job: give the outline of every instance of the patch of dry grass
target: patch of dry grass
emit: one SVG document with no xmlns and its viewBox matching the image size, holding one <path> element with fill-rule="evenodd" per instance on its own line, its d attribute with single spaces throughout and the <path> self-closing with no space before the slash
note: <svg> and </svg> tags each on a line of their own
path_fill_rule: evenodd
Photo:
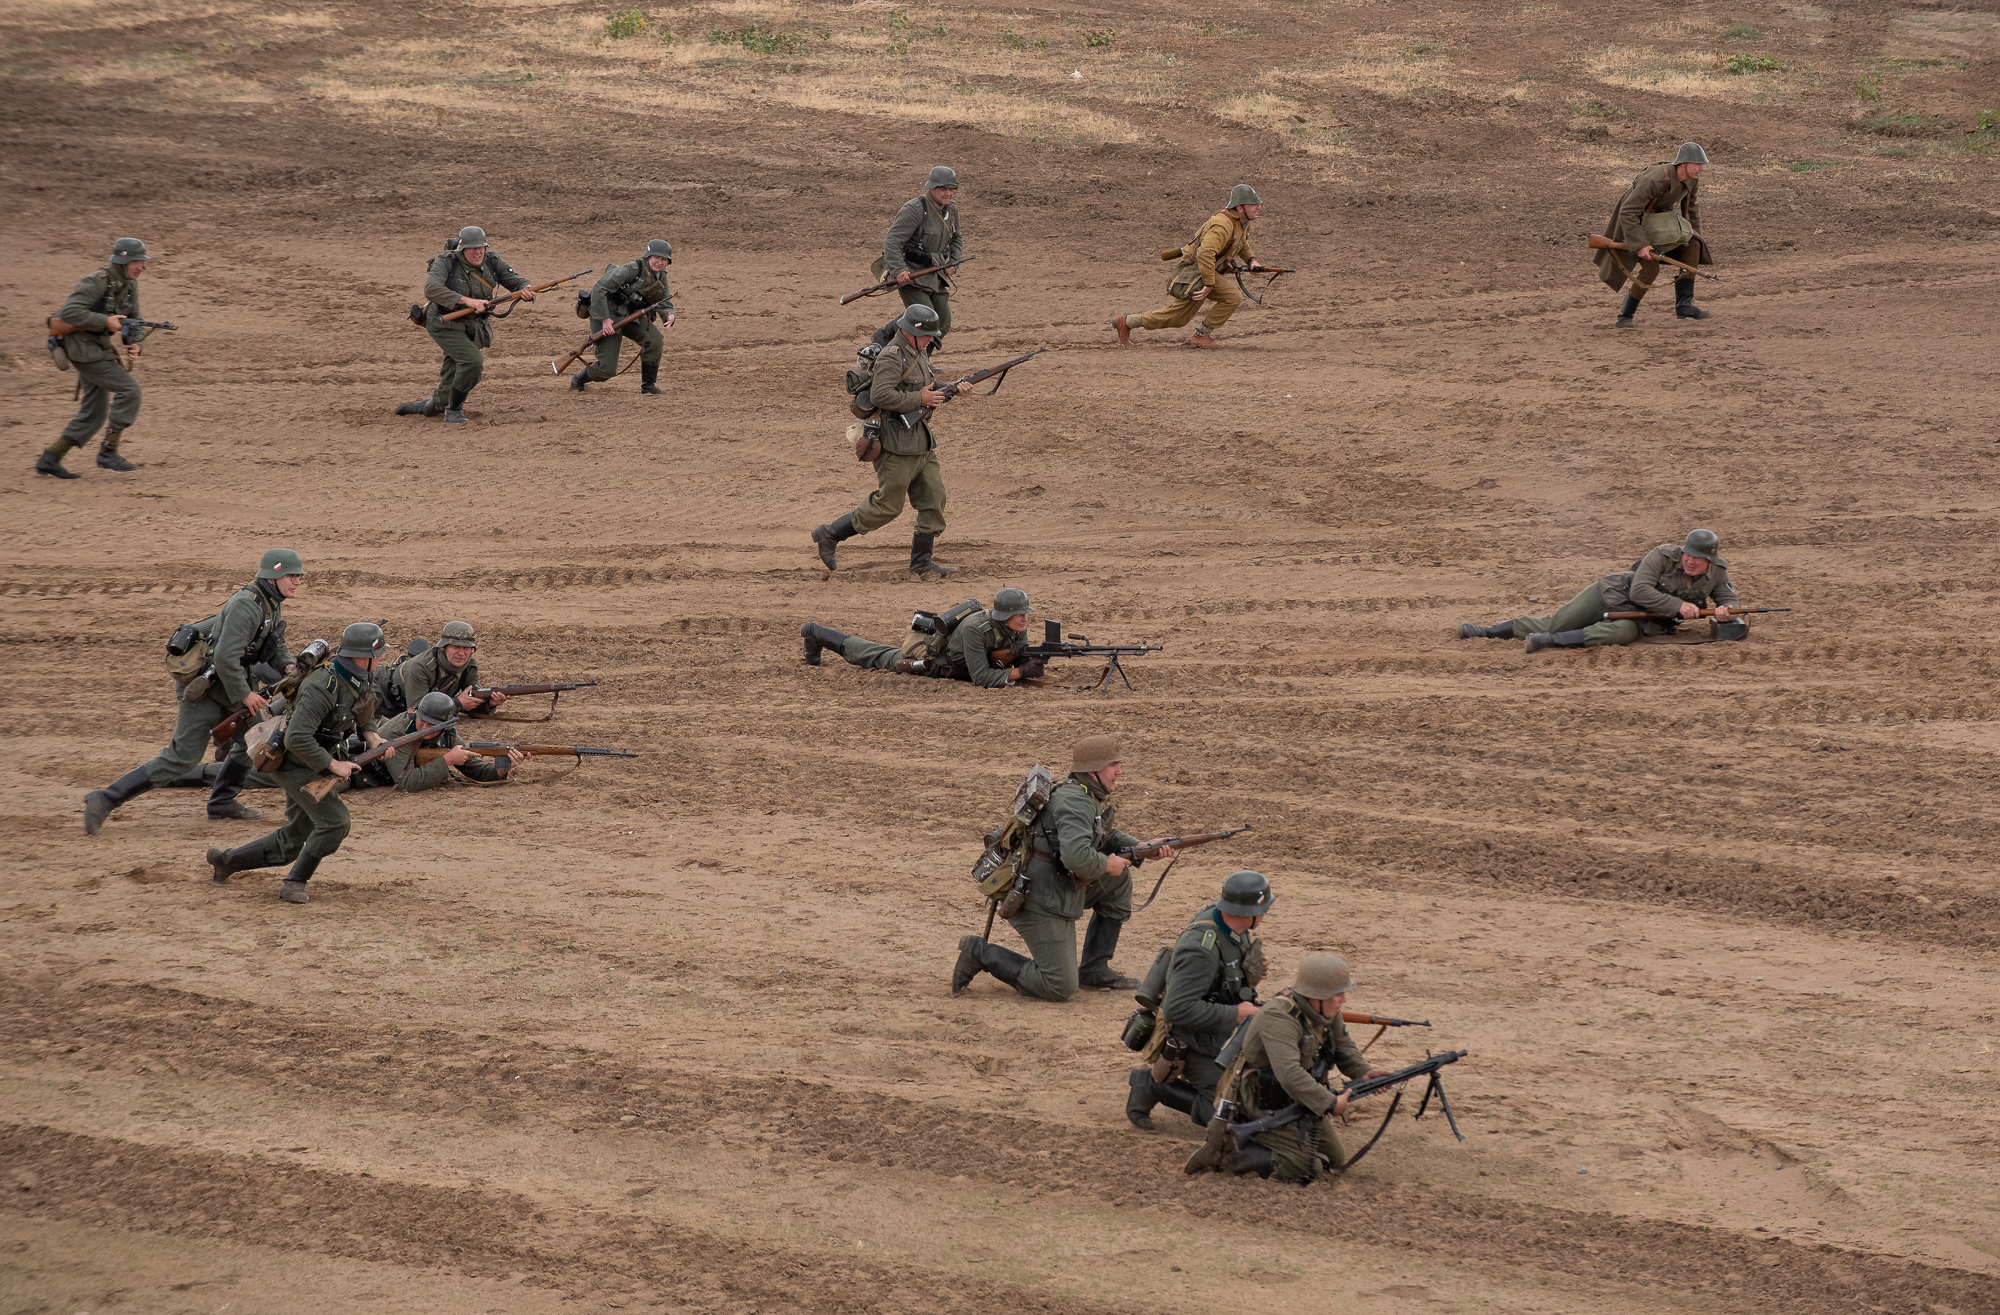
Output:
<svg viewBox="0 0 2000 1315">
<path fill-rule="evenodd" d="M 1586 67 L 1593 78 L 1609 85 L 1656 92 L 1667 95 L 1737 101 L 1770 100 L 1788 91 L 1791 79 L 1787 69 L 1739 74 L 1728 72 L 1723 54 L 1709 50 L 1671 51 L 1651 46 L 1615 45 L 1600 50 L 1586 59 Z"/>
</svg>

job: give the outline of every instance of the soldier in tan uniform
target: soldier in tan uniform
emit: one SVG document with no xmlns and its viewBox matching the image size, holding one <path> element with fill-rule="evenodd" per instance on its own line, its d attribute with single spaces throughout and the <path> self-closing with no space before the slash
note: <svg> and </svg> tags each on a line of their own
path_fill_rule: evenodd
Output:
<svg viewBox="0 0 2000 1315">
<path fill-rule="evenodd" d="M 1714 607 L 1714 623 L 1723 638 L 1742 638 L 1746 632 L 1744 621 L 1731 619 L 1730 608 L 1739 600 L 1728 577 L 1728 565 L 1719 558 L 1719 538 L 1712 530 L 1694 528 L 1680 545 L 1662 544 L 1651 549 L 1631 570 L 1605 576 L 1583 589 L 1552 616 L 1519 617 L 1489 626 L 1465 623 L 1458 628 L 1458 638 L 1525 639 L 1525 652 L 1533 653 L 1549 647 L 1580 647 L 1631 644 L 1643 635 L 1670 634 L 1682 621 L 1697 619 L 1705 603 Z M 1643 611 L 1653 615 L 1648 620 L 1607 620 L 1609 612 Z"/>
<path fill-rule="evenodd" d="M 1653 286 L 1662 266 L 1656 255 L 1665 255 L 1690 265 L 1713 265 L 1710 249 L 1700 234 L 1698 183 L 1708 158 L 1700 144 L 1684 142 L 1673 161 L 1655 164 L 1640 172 L 1618 202 L 1607 224 L 1606 236 L 1637 248 L 1636 253 L 1603 248 L 1595 257 L 1602 281 L 1615 290 L 1625 286 L 1625 295 L 1615 326 L 1630 327 L 1641 300 Z M 1678 269 L 1674 280 L 1676 317 L 1700 320 L 1711 314 L 1693 305 L 1695 275 Z"/>
<path fill-rule="evenodd" d="M 836 546 L 847 539 L 887 525 L 899 517 L 906 501 L 918 511 L 909 570 L 921 579 L 929 575 L 946 576 L 954 569 L 933 560 L 935 539 L 946 527 L 944 512 L 946 494 L 928 421 L 934 409 L 944 403 L 948 393 L 937 386 L 927 353 L 939 333 L 939 316 L 927 304 L 911 304 L 895 322 L 897 333 L 874 359 L 869 390 L 870 405 L 878 412 L 881 452 L 873 461 L 879 488 L 852 512 L 811 532 L 819 557 L 829 571 L 836 569 Z M 971 391 L 970 383 L 956 384 L 959 395 Z"/>
<path fill-rule="evenodd" d="M 1261 211 L 1261 197 L 1249 184 L 1238 184 L 1231 191 L 1226 208 L 1206 221 L 1194 239 L 1182 248 L 1168 290 L 1172 302 L 1161 310 L 1115 316 L 1111 322 L 1121 344 L 1129 344 L 1132 328 L 1152 330 L 1185 326 L 1205 307 L 1203 322 L 1187 345 L 1205 350 L 1217 348 L 1213 335 L 1227 322 L 1242 301 L 1242 291 L 1218 265 L 1236 264 L 1253 271 L 1263 268 L 1251 251 L 1248 227 Z"/>
</svg>

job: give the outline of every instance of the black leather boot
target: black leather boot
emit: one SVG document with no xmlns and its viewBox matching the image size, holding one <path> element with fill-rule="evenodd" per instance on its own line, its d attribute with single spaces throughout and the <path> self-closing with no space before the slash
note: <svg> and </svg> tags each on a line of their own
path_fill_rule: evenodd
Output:
<svg viewBox="0 0 2000 1315">
<path fill-rule="evenodd" d="M 118 445 L 124 431 L 114 428 L 108 430 L 100 445 L 95 462 L 98 468 L 122 472 L 129 472 L 137 469 L 136 465 L 123 457 L 118 451 Z"/>
<path fill-rule="evenodd" d="M 309 902 L 307 883 L 321 861 L 321 857 L 301 852 L 297 857 L 281 886 L 279 896 L 284 902 L 302 904 Z"/>
<path fill-rule="evenodd" d="M 821 560 L 829 571 L 837 569 L 836 554 L 836 545 L 856 535 L 858 531 L 854 525 L 852 515 L 847 514 L 830 524 L 820 526 L 814 529 L 811 536 Z"/>
<path fill-rule="evenodd" d="M 1151 1131 L 1155 1128 L 1150 1114 L 1154 1106 L 1162 1104 L 1192 1117 L 1197 1094 L 1191 1086 L 1181 1082 L 1160 1083 L 1153 1079 L 1150 1066 L 1132 1069 L 1128 1080 L 1131 1090 L 1126 1111 L 1128 1120 L 1142 1130 Z"/>
<path fill-rule="evenodd" d="M 660 366 L 659 362 L 641 362 L 641 374 L 642 380 L 640 389 L 641 395 L 663 395 L 662 391 L 657 385 Z"/>
<path fill-rule="evenodd" d="M 958 568 L 937 562 L 932 556 L 937 534 L 918 532 L 913 535 L 910 568 L 911 573 L 922 579 L 933 573 L 942 580 Z"/>
<path fill-rule="evenodd" d="M 980 968 L 1016 990 L 1018 994 L 1031 998 L 1039 998 L 1020 986 L 1021 972 L 1033 961 L 1027 957 L 983 941 L 977 954 Z"/>
<path fill-rule="evenodd" d="M 430 396 L 417 400 L 400 404 L 394 409 L 397 416 L 412 415 L 429 417 L 438 414 L 433 400 Z"/>
<path fill-rule="evenodd" d="M 573 373 L 569 381 L 569 387 L 571 391 L 584 392 L 586 385 L 590 380 L 588 367 L 582 367 Z"/>
<path fill-rule="evenodd" d="M 1482 626 L 1474 624 L 1461 624 L 1458 629 L 1459 639 L 1481 638 L 1514 639 L 1512 619 L 1489 626 Z"/>
<path fill-rule="evenodd" d="M 38 456 L 35 466 L 35 473 L 63 479 L 77 479 L 82 477 L 78 473 L 67 469 L 61 463 L 61 458 L 52 451 L 45 450 Z"/>
<path fill-rule="evenodd" d="M 966 936 L 959 941 L 959 955 L 952 974 L 952 994 L 957 995 L 965 989 L 981 970 L 980 952 L 986 944 L 982 937 Z"/>
<path fill-rule="evenodd" d="M 251 809 L 241 804 L 237 799 L 250 772 L 249 762 L 227 758 L 220 767 L 207 806 L 207 816 L 212 820 L 254 820 L 262 816 L 261 810 Z"/>
<path fill-rule="evenodd" d="M 804 650 L 804 662 L 810 665 L 820 665 L 822 650 L 829 648 L 841 653 L 848 636 L 831 628 L 812 623 L 805 623 L 801 628 Z"/>
<path fill-rule="evenodd" d="M 1701 320 L 1710 317 L 1710 313 L 1695 306 L 1693 300 L 1695 287 L 1693 278 L 1676 280 L 1674 287 L 1675 291 L 1675 313 L 1677 318 Z"/>
<path fill-rule="evenodd" d="M 1078 981 L 1081 986 L 1107 990 L 1137 990 L 1138 980 L 1119 974 L 1108 962 L 1115 953 L 1123 923 L 1093 910 L 1082 949 Z"/>
<path fill-rule="evenodd" d="M 1223 1171 L 1233 1175 L 1245 1175 L 1253 1173 L 1266 1180 L 1270 1177 L 1274 1167 L 1274 1159 L 1271 1151 L 1265 1147 L 1253 1144 L 1243 1149 L 1225 1155 L 1222 1167 Z"/>
<path fill-rule="evenodd" d="M 1615 327 L 1628 328 L 1633 326 L 1633 318 L 1639 306 L 1641 298 L 1633 295 L 1627 294 L 1624 299 L 1619 313 L 1614 322 Z"/>
<path fill-rule="evenodd" d="M 453 389 L 450 394 L 444 416 L 447 423 L 463 424 L 467 422 L 462 409 L 468 394 L 464 391 Z"/>
<path fill-rule="evenodd" d="M 126 773 L 105 789 L 89 792 L 85 798 L 85 834 L 94 836 L 114 809 L 151 789 L 152 783 L 146 770 L 142 766 Z"/>
<path fill-rule="evenodd" d="M 263 841 L 260 839 L 234 849 L 212 848 L 206 851 L 206 860 L 211 866 L 213 880 L 219 883 L 225 882 L 232 873 L 266 866 Z"/>
<path fill-rule="evenodd" d="M 1528 636 L 1525 643 L 1525 652 L 1532 654 L 1550 647 L 1562 647 L 1567 648 L 1582 647 L 1586 645 L 1586 630 L 1572 630 L 1563 632 L 1537 634 Z"/>
</svg>

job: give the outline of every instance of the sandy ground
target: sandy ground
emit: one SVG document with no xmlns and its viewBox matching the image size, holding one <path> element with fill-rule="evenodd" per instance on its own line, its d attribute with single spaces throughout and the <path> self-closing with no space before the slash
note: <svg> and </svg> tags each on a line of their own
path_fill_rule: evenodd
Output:
<svg viewBox="0 0 2000 1315">
<path fill-rule="evenodd" d="M 2000 1310 L 1995 643 L 2000 189 L 1977 111 L 2000 106 L 1992 12 L 1752 4 L 1725 11 L 1502 5 L 956 10 L 739 3 L 657 13 L 638 36 L 607 40 L 601 8 L 509 5 L 257 7 L 4 5 L 7 253 L 0 586 L 7 720 L 0 766 L 0 1312 L 391 1311 L 1155 1311 L 1972 1312 Z M 1347 953 L 1365 986 L 1353 1006 L 1434 1021 L 1370 1057 L 1469 1048 L 1447 1081 L 1467 1140 L 1402 1116 L 1353 1177 L 1307 1189 L 1181 1175 L 1198 1130 L 1125 1124 L 1124 996 L 1030 1004 L 990 981 L 950 997 L 952 946 L 983 914 L 963 875 L 1026 767 L 1101 729 L 1124 737 L 1123 820 L 1145 835 L 1251 821 L 1255 833 L 1183 859 L 1118 956 L 1136 974 L 1237 865 L 1271 875 L 1276 988 L 1310 949 Z M 305 555 L 294 642 L 387 616 L 392 643 L 471 619 L 491 678 L 599 680 L 532 736 L 643 751 L 502 789 L 354 798 L 355 833 L 294 909 L 265 872 L 214 886 L 200 855 L 264 827 L 205 821 L 197 793 L 154 791 L 85 839 L 80 797 L 155 752 L 173 719 L 158 646 L 176 623 L 210 614 L 275 544 Z M 946 368 L 1055 349 L 939 421 L 957 578 L 920 587 L 904 574 L 909 521 L 847 545 L 829 579 L 805 535 L 861 497 L 837 382 L 883 301 L 843 308 L 892 209 L 939 160 L 962 170 L 969 250 Z M 398 318 L 443 236 L 472 221 L 534 278 L 622 259 L 669 235 L 681 308 L 658 400 L 628 377 L 575 398 L 547 369 L 582 329 L 558 295 L 505 322 L 465 429 L 389 414 L 435 380 L 435 350 Z M 1093 637 L 1164 643 L 1107 699 L 1079 661 L 1034 690 L 995 692 L 798 663 L 802 620 L 894 640 L 910 612 L 1011 585 Z M 59 483 L 27 473 L 71 403 L 39 352 L 38 323 L 122 233 L 154 244 L 144 308 L 183 327 L 149 347 L 133 474 Z M 1456 624 L 1543 610 L 1696 523 L 1717 529 L 1745 598 L 1797 610 L 1758 619 L 1749 642 L 1536 655 L 1454 637 Z M 1703 324 L 1674 322 L 1664 288 L 1624 334 L 1582 251 L 1627 177 L 1687 136 L 1709 145 L 1705 216 L 1722 260 Z M 1182 240 L 1240 179 L 1264 190 L 1260 253 L 1301 268 L 1201 355 L 1161 332 L 1119 349 L 1104 321 L 1160 300 L 1158 248 Z"/>
</svg>

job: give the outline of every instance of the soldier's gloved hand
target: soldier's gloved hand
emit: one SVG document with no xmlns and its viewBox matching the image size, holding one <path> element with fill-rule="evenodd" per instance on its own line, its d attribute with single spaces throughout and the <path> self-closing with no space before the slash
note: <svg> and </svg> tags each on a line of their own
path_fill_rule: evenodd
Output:
<svg viewBox="0 0 2000 1315">
<path fill-rule="evenodd" d="M 1033 679 L 1042 677 L 1046 670 L 1046 660 L 1040 657 L 1029 657 L 1019 665 L 1018 669 L 1021 679 Z"/>
</svg>

